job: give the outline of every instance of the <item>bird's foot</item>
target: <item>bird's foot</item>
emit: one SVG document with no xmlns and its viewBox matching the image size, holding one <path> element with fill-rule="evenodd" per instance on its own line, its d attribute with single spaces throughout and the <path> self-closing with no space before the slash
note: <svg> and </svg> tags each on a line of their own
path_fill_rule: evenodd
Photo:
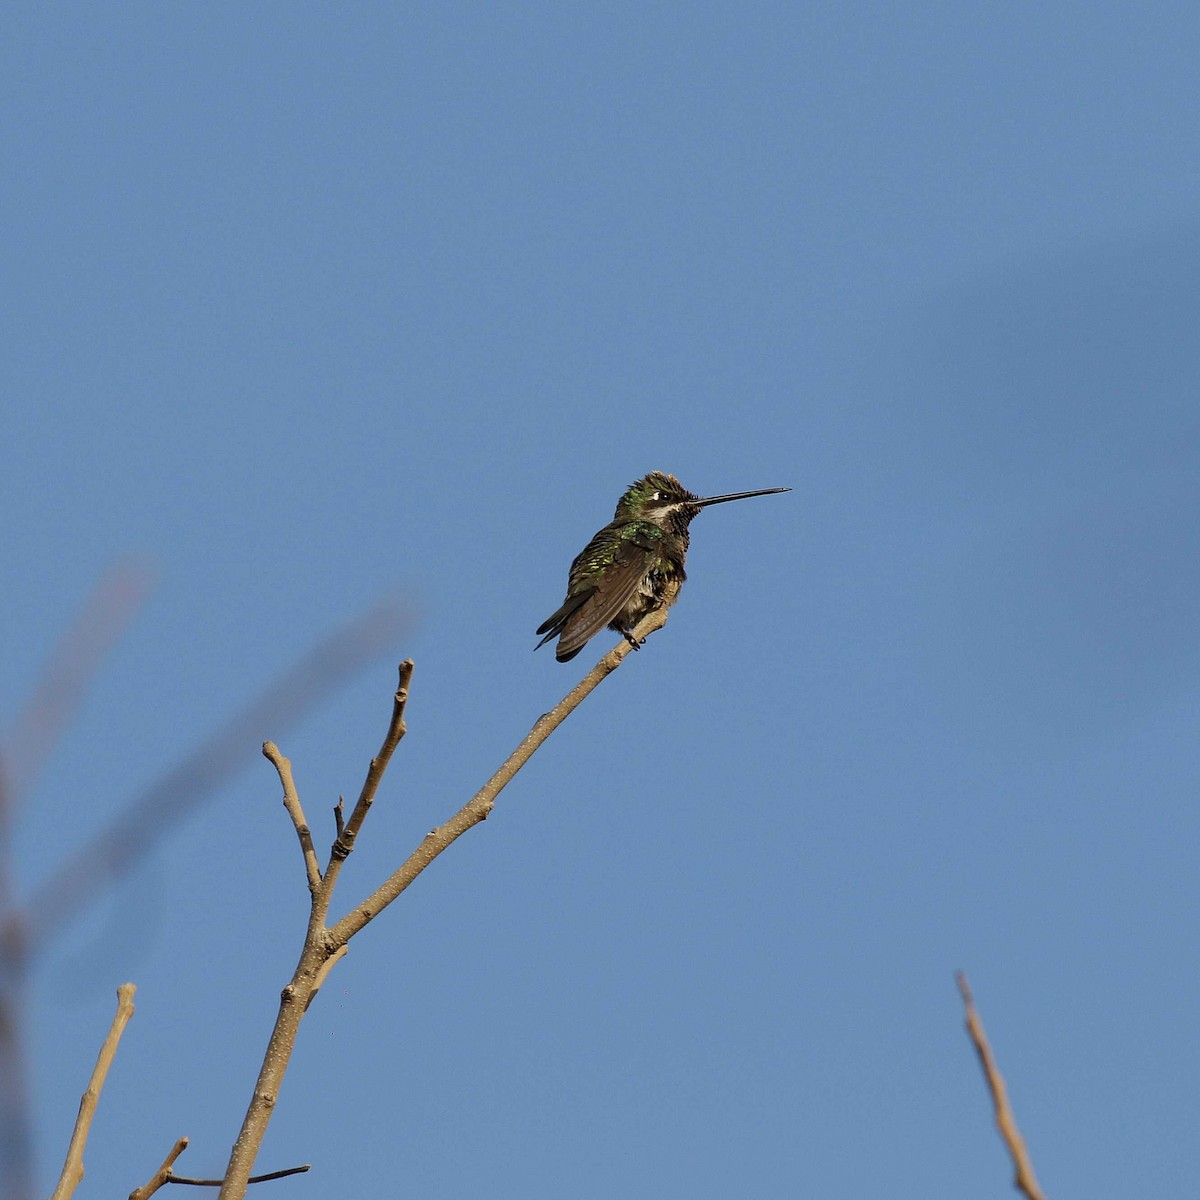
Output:
<svg viewBox="0 0 1200 1200">
<path fill-rule="evenodd" d="M 624 639 L 630 644 L 634 651 L 639 650 L 641 646 L 645 644 L 646 640 L 645 637 L 639 640 L 634 638 L 628 630 L 622 630 L 621 632 Z"/>
</svg>

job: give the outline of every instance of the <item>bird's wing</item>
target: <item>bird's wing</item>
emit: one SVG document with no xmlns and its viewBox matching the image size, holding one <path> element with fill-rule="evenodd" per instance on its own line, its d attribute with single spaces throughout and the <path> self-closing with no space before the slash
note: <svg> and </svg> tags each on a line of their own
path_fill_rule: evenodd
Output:
<svg viewBox="0 0 1200 1200">
<path fill-rule="evenodd" d="M 602 585 L 592 589 L 583 601 L 561 621 L 562 632 L 556 651 L 558 661 L 566 661 L 577 653 L 587 641 L 616 618 L 637 591 L 651 563 L 655 547 L 636 538 L 623 540 L 617 549 L 611 563 L 605 567 Z"/>
<path fill-rule="evenodd" d="M 535 634 L 545 635 L 535 648 L 535 650 L 559 634 L 568 618 L 581 607 L 595 592 L 595 587 L 587 587 L 569 596 L 561 607 L 547 619 L 535 630 Z"/>
</svg>

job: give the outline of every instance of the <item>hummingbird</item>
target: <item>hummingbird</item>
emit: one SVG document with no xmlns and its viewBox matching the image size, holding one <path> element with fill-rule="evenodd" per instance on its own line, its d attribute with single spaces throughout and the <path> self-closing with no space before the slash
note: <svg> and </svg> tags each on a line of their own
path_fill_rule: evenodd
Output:
<svg viewBox="0 0 1200 1200">
<path fill-rule="evenodd" d="M 564 663 L 577 655 L 589 639 L 606 626 L 621 635 L 637 650 L 640 645 L 630 631 L 642 618 L 657 607 L 673 605 L 686 578 L 684 564 L 689 545 L 689 524 L 705 506 L 756 496 L 790 491 L 790 488 L 773 488 L 702 498 L 686 490 L 673 475 L 655 471 L 632 484 L 619 499 L 613 520 L 597 532 L 571 564 L 566 598 L 562 606 L 536 629 L 537 635 L 544 635 L 534 650 L 557 636 L 556 660 Z"/>
</svg>

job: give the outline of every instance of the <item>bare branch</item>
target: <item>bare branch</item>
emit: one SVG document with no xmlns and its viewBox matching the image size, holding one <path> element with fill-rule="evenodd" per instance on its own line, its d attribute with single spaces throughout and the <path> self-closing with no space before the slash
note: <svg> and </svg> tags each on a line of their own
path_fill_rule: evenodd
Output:
<svg viewBox="0 0 1200 1200">
<path fill-rule="evenodd" d="M 321 883 L 321 875 L 310 829 L 307 823 L 295 785 L 290 762 L 272 741 L 263 743 L 262 753 L 275 767 L 283 788 L 283 803 L 294 826 L 301 846 L 310 894 L 315 894 Z"/>
<path fill-rule="evenodd" d="M 100 1051 L 94 1070 L 82 1098 L 63 1169 L 51 1200 L 69 1200 L 84 1175 L 83 1154 L 100 1095 L 124 1030 L 134 1011 L 133 998 L 137 987 L 131 983 L 126 983 L 117 988 L 118 1004 L 114 1019 Z"/>
<path fill-rule="evenodd" d="M 333 946 L 347 942 L 404 891 L 427 866 L 465 832 L 488 817 L 498 795 L 543 743 L 599 684 L 618 667 L 634 646 L 623 640 L 599 660 L 587 676 L 552 709 L 537 720 L 530 731 L 482 788 L 448 821 L 428 833 L 407 860 L 370 896 L 329 929 Z M 664 606 L 649 613 L 631 633 L 635 640 L 642 640 L 666 624 L 668 611 Z"/>
<path fill-rule="evenodd" d="M 281 994 L 279 1009 L 242 1127 L 232 1149 L 219 1200 L 243 1200 L 249 1175 L 276 1104 L 300 1024 L 313 995 L 348 944 L 349 940 L 403 891 L 421 871 L 465 831 L 488 817 L 498 794 L 559 725 L 623 660 L 634 646 L 624 640 L 602 657 L 593 669 L 555 708 L 541 716 L 527 735 L 477 794 L 451 819 L 428 834 L 405 863 L 365 901 L 354 908 L 331 929 L 324 922 L 340 869 L 366 816 L 394 750 L 405 731 L 403 718 L 413 666 L 410 659 L 400 665 L 400 685 L 394 697 L 392 719 L 380 753 L 373 759 L 355 809 L 332 847 L 330 861 L 314 895 L 304 944 L 293 977 Z M 667 622 L 665 606 L 647 615 L 631 633 L 642 640 Z"/>
<path fill-rule="evenodd" d="M 344 809 L 344 797 L 339 795 L 338 802 L 334 807 L 335 829 L 335 837 L 340 838 L 345 828 Z"/>
<path fill-rule="evenodd" d="M 966 1026 L 980 1060 L 993 1102 L 997 1127 L 1013 1162 L 1015 1173 L 1014 1186 L 1030 1200 L 1046 1200 L 1036 1180 L 1032 1163 L 1009 1102 L 1006 1087 L 990 1047 L 965 974 L 959 970 L 956 974 L 956 981 L 962 997 L 966 1013 Z"/>
<path fill-rule="evenodd" d="M 404 717 L 414 665 L 412 659 L 406 659 L 399 665 L 399 684 L 393 699 L 393 712 L 387 733 L 378 755 L 372 759 L 359 797 L 349 819 L 337 837 L 331 851 L 331 870 L 335 861 L 345 859 L 353 849 L 355 840 L 373 802 L 380 783 L 396 747 L 407 731 Z"/>
<path fill-rule="evenodd" d="M 278 1094 L 293 1050 L 300 1023 L 307 1007 L 313 984 L 329 954 L 311 918 L 301 956 L 292 979 L 282 990 L 279 1008 L 250 1102 L 239 1134 L 232 1148 L 221 1189 L 220 1200 L 243 1200 L 250 1172 L 278 1098 Z"/>
<path fill-rule="evenodd" d="M 175 1162 L 189 1144 L 189 1138 L 181 1137 L 175 1144 L 155 1174 L 146 1184 L 130 1193 L 128 1200 L 146 1200 L 168 1182 L 172 1177 L 172 1168 Z"/>
</svg>

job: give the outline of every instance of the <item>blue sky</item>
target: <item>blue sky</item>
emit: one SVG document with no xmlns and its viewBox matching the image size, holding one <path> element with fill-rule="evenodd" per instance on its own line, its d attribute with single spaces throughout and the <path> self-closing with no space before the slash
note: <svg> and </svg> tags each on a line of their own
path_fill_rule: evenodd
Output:
<svg viewBox="0 0 1200 1200">
<path fill-rule="evenodd" d="M 6 281 L 0 317 L 0 481 L 8 635 L 0 717 L 10 729 L 69 621 L 113 560 L 132 553 L 157 580 L 19 811 L 15 871 L 25 894 L 324 635 L 386 594 L 400 594 L 406 620 L 372 662 L 293 727 L 245 727 L 246 765 L 38 958 L 29 1006 L 39 1191 L 49 1190 L 119 982 L 139 983 L 138 1008 L 103 1096 L 80 1195 L 128 1194 L 187 1133 L 186 1173 L 221 1172 L 304 928 L 305 881 L 273 774 L 253 748 L 274 737 L 291 758 L 310 819 L 328 841 L 332 800 L 354 793 L 385 729 L 398 659 L 416 660 L 407 737 L 339 889 L 341 913 L 462 802 L 610 642 L 607 634 L 567 667 L 532 649 L 534 627 L 560 603 L 568 564 L 634 477 L 662 468 L 701 494 L 786 485 L 794 492 L 707 511 L 694 524 L 689 582 L 668 624 L 570 719 L 473 830 L 356 941 L 310 1012 L 259 1165 L 315 1164 L 309 1176 L 270 1186 L 291 1196 L 885 1195 L 898 1197 L 1012 1194 L 951 974 L 968 971 L 1048 1195 L 1182 1195 L 1197 1175 L 1197 757 L 1200 157 L 1195 130 L 1200 19 L 1191 5 L 847 5 L 36 6 L 10 15 L 3 47 Z"/>
</svg>

